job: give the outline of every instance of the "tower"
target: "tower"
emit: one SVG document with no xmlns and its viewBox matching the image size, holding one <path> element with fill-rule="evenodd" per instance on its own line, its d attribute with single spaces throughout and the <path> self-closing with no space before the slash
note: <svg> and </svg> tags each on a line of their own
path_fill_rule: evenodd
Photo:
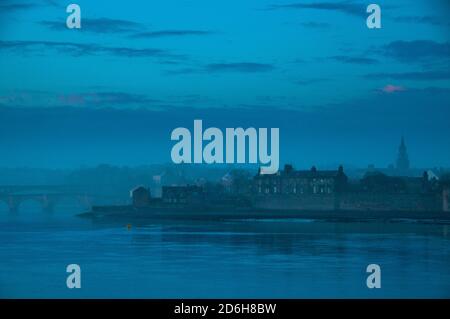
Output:
<svg viewBox="0 0 450 319">
<path fill-rule="evenodd" d="M 400 170 L 404 171 L 409 169 L 410 168 L 410 164 L 404 139 L 402 136 L 401 141 L 399 148 L 397 160 L 397 169 Z"/>
</svg>

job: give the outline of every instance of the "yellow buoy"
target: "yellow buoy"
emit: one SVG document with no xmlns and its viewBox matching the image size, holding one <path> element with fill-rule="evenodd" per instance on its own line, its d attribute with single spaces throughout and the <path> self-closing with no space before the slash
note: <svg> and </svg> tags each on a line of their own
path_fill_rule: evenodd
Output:
<svg viewBox="0 0 450 319">
<path fill-rule="evenodd" d="M 127 230 L 131 230 L 132 226 L 131 224 L 127 224 Z"/>
</svg>

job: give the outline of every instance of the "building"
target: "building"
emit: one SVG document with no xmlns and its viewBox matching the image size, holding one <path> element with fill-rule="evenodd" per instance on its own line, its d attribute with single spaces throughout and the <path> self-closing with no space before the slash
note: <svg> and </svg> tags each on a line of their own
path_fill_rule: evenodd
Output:
<svg viewBox="0 0 450 319">
<path fill-rule="evenodd" d="M 405 142 L 403 137 L 402 137 L 398 152 L 398 155 L 396 165 L 397 170 L 404 171 L 405 171 L 409 170 L 410 166 L 410 164 L 406 146 Z"/>
<path fill-rule="evenodd" d="M 139 186 L 130 191 L 130 196 L 132 199 L 132 205 L 135 207 L 145 207 L 149 205 L 151 201 L 151 195 L 150 190 L 146 188 L 143 186 Z"/>
<path fill-rule="evenodd" d="M 252 202 L 254 207 L 264 209 L 272 209 L 289 210 L 294 209 L 317 210 L 334 210 L 339 209 L 340 196 L 347 186 L 347 178 L 341 165 L 338 170 L 328 170 L 320 171 L 313 167 L 309 170 L 294 170 L 293 165 L 285 165 L 284 169 L 275 174 L 262 174 L 259 172 L 253 179 L 253 191 Z"/>
<path fill-rule="evenodd" d="M 401 176 L 390 176 L 378 171 L 374 171 L 372 172 L 367 172 L 364 177 L 360 181 L 359 190 L 363 192 L 382 193 L 407 193 L 414 194 L 427 193 L 435 191 L 438 182 L 436 178 L 432 177 L 430 178 L 428 171 L 424 171 L 421 177 Z"/>
<path fill-rule="evenodd" d="M 341 165 L 338 170 L 329 170 L 319 171 L 314 166 L 309 170 L 294 170 L 293 165 L 285 165 L 284 169 L 275 174 L 262 174 L 259 172 L 254 178 L 254 183 L 255 193 L 260 195 L 265 194 L 301 195 L 304 194 L 331 194 L 343 191 L 347 182 L 347 178 Z"/>
<path fill-rule="evenodd" d="M 163 203 L 182 204 L 192 204 L 201 203 L 203 200 L 203 188 L 198 186 L 192 185 L 185 186 L 162 186 L 162 199 Z"/>
</svg>

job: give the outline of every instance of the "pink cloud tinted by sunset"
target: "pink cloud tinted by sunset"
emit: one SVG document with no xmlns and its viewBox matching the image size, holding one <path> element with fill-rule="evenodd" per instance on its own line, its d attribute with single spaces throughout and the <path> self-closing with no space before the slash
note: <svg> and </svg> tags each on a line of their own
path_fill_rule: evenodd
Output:
<svg viewBox="0 0 450 319">
<path fill-rule="evenodd" d="M 405 88 L 401 86 L 398 86 L 389 84 L 382 88 L 382 91 L 386 93 L 393 93 L 403 91 L 405 90 Z"/>
</svg>

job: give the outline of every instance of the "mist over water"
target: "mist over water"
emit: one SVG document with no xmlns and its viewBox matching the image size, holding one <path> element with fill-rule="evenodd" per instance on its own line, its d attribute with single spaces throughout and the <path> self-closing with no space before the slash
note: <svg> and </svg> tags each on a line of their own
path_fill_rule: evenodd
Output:
<svg viewBox="0 0 450 319">
<path fill-rule="evenodd" d="M 68 298 L 303 298 L 387 297 L 440 298 L 450 297 L 450 225 L 432 225 L 413 223 L 337 223 L 309 220 L 239 220 L 216 222 L 162 221 L 133 225 L 129 231 L 124 223 L 97 222 L 73 216 L 74 207 L 58 208 L 53 214 L 45 214 L 31 204 L 22 208 L 17 215 L 12 215 L 0 205 L 0 297 L 7 298 L 51 297 Z M 380 264 L 382 271 L 382 289 L 371 289 L 366 288 L 366 266 L 372 263 Z M 81 265 L 82 288 L 70 290 L 66 286 L 66 266 L 73 263 Z"/>
</svg>

